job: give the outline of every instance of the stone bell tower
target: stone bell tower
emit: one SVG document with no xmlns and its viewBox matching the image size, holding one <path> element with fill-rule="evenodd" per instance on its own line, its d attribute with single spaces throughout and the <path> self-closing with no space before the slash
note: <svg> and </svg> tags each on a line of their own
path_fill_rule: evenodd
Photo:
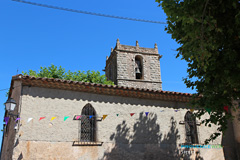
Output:
<svg viewBox="0 0 240 160">
<path fill-rule="evenodd" d="M 121 45 L 118 38 L 115 49 L 111 49 L 111 53 L 109 58 L 107 57 L 106 63 L 105 72 L 107 79 L 113 81 L 116 85 L 121 86 L 131 87 L 138 88 L 143 88 L 155 90 L 162 90 L 162 85 L 160 68 L 160 64 L 159 60 L 162 56 L 158 54 L 158 49 L 156 43 L 154 48 L 147 48 L 139 47 L 138 41 L 136 41 L 136 46 Z"/>
</svg>

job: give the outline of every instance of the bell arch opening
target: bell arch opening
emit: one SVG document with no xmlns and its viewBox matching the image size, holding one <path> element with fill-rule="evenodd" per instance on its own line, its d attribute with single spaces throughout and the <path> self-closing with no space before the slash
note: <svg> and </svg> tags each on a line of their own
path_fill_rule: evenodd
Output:
<svg viewBox="0 0 240 160">
<path fill-rule="evenodd" d="M 143 58 L 142 57 L 138 55 L 138 56 L 135 57 L 135 78 L 138 79 L 143 79 L 144 75 L 143 77 Z"/>
</svg>

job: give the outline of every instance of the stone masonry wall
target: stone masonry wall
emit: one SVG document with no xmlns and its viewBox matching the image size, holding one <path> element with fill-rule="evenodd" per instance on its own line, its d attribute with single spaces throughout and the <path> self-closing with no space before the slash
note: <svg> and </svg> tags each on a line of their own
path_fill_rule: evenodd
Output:
<svg viewBox="0 0 240 160">
<path fill-rule="evenodd" d="M 23 90 L 21 111 L 20 128 L 16 133 L 13 155 L 13 159 L 25 159 L 29 160 L 34 159 L 39 160 L 44 159 L 61 159 L 65 160 L 70 159 L 74 160 L 81 159 L 110 159 L 121 160 L 119 159 L 139 160 L 158 159 L 160 157 L 166 160 L 171 159 L 179 159 L 179 153 L 181 149 L 178 144 L 185 143 L 185 126 L 178 123 L 183 120 L 188 109 L 187 104 L 178 102 L 172 102 L 112 96 L 62 90 L 23 86 Z M 79 121 L 73 120 L 73 115 L 80 115 L 82 108 L 89 102 L 95 109 L 98 116 L 108 115 L 104 121 L 97 121 L 97 142 L 103 142 L 103 146 L 73 146 L 73 141 L 78 140 L 78 125 Z M 205 159 L 223 159 L 223 153 L 222 149 L 209 150 L 205 149 L 201 149 L 200 154 Z M 204 139 L 217 129 L 215 126 L 210 127 L 198 126 L 200 143 L 203 143 Z M 221 144 L 221 136 L 212 143 L 217 144 Z M 66 115 L 71 117 L 65 121 L 62 120 Z M 30 116 L 33 120 L 28 123 L 26 122 Z M 39 117 L 45 117 L 45 119 L 39 121 Z M 51 122 L 51 117 L 58 117 Z M 149 112 L 148 117 L 144 112 Z M 130 113 L 136 113 L 131 117 Z M 196 156 L 192 153 L 191 157 Z"/>
<path fill-rule="evenodd" d="M 144 88 L 157 90 L 161 90 L 162 88 L 161 76 L 160 71 L 159 55 L 154 55 L 134 53 L 122 52 L 118 51 L 117 58 L 117 73 L 118 71 L 117 78 L 117 83 L 119 86 L 123 86 L 139 88 Z M 135 57 L 137 56 L 141 56 L 143 60 L 143 79 L 136 79 L 135 76 Z"/>
<path fill-rule="evenodd" d="M 116 52 L 113 52 L 109 58 L 108 60 L 107 58 L 106 65 L 105 70 L 106 70 L 105 72 L 107 79 L 113 81 L 115 85 L 116 83 L 117 85 L 117 63 Z"/>
<path fill-rule="evenodd" d="M 12 157 L 15 140 L 15 135 L 16 133 L 14 127 L 16 123 L 14 122 L 16 118 L 11 117 L 7 125 L 4 130 L 2 142 L 1 155 L 0 159 L 3 160 L 10 160 Z M 14 111 L 13 114 L 17 115 L 19 111 L 19 107 L 21 104 L 21 82 L 19 81 L 15 81 L 13 85 L 13 89 L 14 88 L 12 93 L 11 98 L 13 98 L 16 102 L 17 103 Z"/>
<path fill-rule="evenodd" d="M 161 87 L 161 83 L 159 82 L 157 83 L 156 81 L 156 83 L 148 81 L 138 80 L 130 81 L 132 80 L 118 80 L 118 85 L 121 86 L 131 87 L 138 88 L 151 89 L 155 90 L 159 90 L 163 89 Z"/>
<path fill-rule="evenodd" d="M 162 85 L 160 68 L 160 64 L 159 60 L 161 56 L 158 53 L 157 47 L 153 48 L 145 48 L 137 46 L 132 46 L 122 45 L 118 42 L 115 48 L 111 53 L 110 57 L 107 61 L 106 68 L 106 76 L 109 77 L 109 71 L 114 69 L 114 71 L 117 75 L 116 79 L 117 80 L 113 79 L 116 85 L 130 87 L 140 88 L 144 88 L 156 90 L 160 90 L 162 89 Z M 142 57 L 143 77 L 143 79 L 136 79 L 135 72 L 135 57 L 138 56 Z M 115 53 L 116 55 L 116 60 L 111 57 L 115 57 Z M 116 66 L 116 71 L 115 69 Z"/>
</svg>

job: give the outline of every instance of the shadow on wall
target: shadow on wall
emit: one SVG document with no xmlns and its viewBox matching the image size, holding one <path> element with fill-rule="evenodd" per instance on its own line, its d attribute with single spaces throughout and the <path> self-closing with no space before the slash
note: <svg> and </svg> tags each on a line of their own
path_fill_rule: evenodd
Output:
<svg viewBox="0 0 240 160">
<path fill-rule="evenodd" d="M 110 150 L 112 151 L 105 152 L 103 158 L 100 159 L 113 160 L 156 160 L 160 159 L 165 160 L 179 160 L 181 156 L 180 152 L 177 146 L 177 141 L 180 137 L 179 133 L 177 128 L 176 130 L 176 122 L 172 116 L 170 119 L 171 125 L 168 133 L 164 135 L 160 132 L 160 125 L 156 123 L 157 115 L 149 113 L 149 115 L 145 117 L 144 113 L 140 113 L 139 120 L 134 124 L 133 129 L 133 133 L 131 129 L 127 124 L 126 121 L 124 121 L 116 127 L 116 133 L 112 134 L 110 138 L 111 140 L 115 140 L 115 147 Z M 189 156 L 185 156 L 184 159 L 189 159 Z"/>
<path fill-rule="evenodd" d="M 71 100 L 75 100 L 79 101 L 81 100 L 91 102 L 109 103 L 112 104 L 126 104 L 137 105 L 141 104 L 142 105 L 151 106 L 162 107 L 179 109 L 180 108 L 185 109 L 183 108 L 188 108 L 188 104 L 182 102 L 164 101 L 148 99 L 125 97 L 110 95 L 106 95 L 96 94 L 84 92 L 78 92 L 65 90 L 51 89 L 24 86 L 23 89 L 23 95 L 26 95 L 34 97 L 43 98 L 60 99 Z"/>
<path fill-rule="evenodd" d="M 237 157 L 237 153 L 235 148 L 236 146 L 234 136 L 235 138 L 234 134 L 233 125 L 231 121 L 228 121 L 228 127 L 223 136 L 222 139 L 221 145 L 225 147 L 223 147 L 224 156 L 226 160 L 235 160 L 239 159 Z"/>
</svg>

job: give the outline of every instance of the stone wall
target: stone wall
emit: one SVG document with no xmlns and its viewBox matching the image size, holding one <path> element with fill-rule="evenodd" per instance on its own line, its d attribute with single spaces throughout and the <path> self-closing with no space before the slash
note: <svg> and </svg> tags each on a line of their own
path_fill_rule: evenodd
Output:
<svg viewBox="0 0 240 160">
<path fill-rule="evenodd" d="M 123 79 L 119 79 L 118 81 L 118 85 L 121 86 L 131 87 L 138 88 L 151 89 L 155 90 L 159 90 L 163 89 L 161 87 L 161 82 L 155 82 L 140 80 L 133 80 Z"/>
<path fill-rule="evenodd" d="M 240 159 L 240 100 L 236 100 L 238 101 L 234 101 L 233 103 L 236 110 L 232 109 L 232 112 L 231 110 L 233 117 L 234 115 L 233 126 L 234 136 L 236 141 L 235 142 L 235 146 L 238 159 Z"/>
<path fill-rule="evenodd" d="M 9 160 L 12 158 L 15 141 L 16 130 L 14 128 L 16 123 L 14 122 L 16 118 L 17 117 L 11 117 L 7 125 L 3 130 L 4 130 L 2 142 L 1 155 L 1 160 Z M 10 97 L 14 99 L 16 102 L 17 103 L 15 109 L 12 114 L 13 114 L 17 115 L 20 110 L 19 111 L 21 104 L 21 82 L 19 81 L 15 81 L 12 86 L 14 88 Z M 9 117 L 8 113 L 7 115 L 4 115 Z M 17 125 L 19 125 L 18 122 Z"/>
<path fill-rule="evenodd" d="M 109 58 L 107 58 L 105 70 L 105 74 L 107 78 L 107 79 L 113 81 L 116 85 L 117 83 L 117 63 L 116 52 L 112 52 Z"/>
<path fill-rule="evenodd" d="M 91 159 L 151 159 L 159 159 L 159 157 L 166 159 L 179 159 L 181 148 L 178 147 L 181 143 L 185 143 L 185 126 L 178 123 L 183 120 L 188 109 L 187 104 L 178 102 L 172 102 L 132 98 L 93 94 L 89 93 L 33 87 L 23 86 L 23 92 L 22 99 L 20 127 L 16 134 L 13 155 L 13 159 Z M 103 146 L 73 146 L 73 142 L 78 140 L 78 125 L 79 121 L 73 120 L 73 115 L 80 115 L 82 108 L 89 102 L 95 109 L 98 116 L 108 115 L 104 121 L 97 121 L 97 142 L 103 142 Z M 215 149 L 214 152 L 206 149 L 201 149 L 201 154 L 203 158 L 223 160 L 223 149 Z M 198 126 L 200 144 L 212 133 L 216 130 L 215 126 L 210 127 Z M 212 143 L 217 144 L 221 144 L 221 136 Z M 62 119 L 66 116 L 71 116 L 65 121 Z M 50 121 L 51 117 L 58 117 L 52 121 Z M 34 119 L 27 123 L 29 117 Z M 40 121 L 39 117 L 47 117 Z M 145 115 L 145 112 L 149 112 L 148 116 Z M 131 117 L 130 113 L 136 113 Z M 196 155 L 192 155 L 188 157 L 193 157 Z"/>
<path fill-rule="evenodd" d="M 137 46 L 133 46 L 121 45 L 118 41 L 117 44 L 115 48 L 111 53 L 111 54 L 106 63 L 106 76 L 110 79 L 115 82 L 116 85 L 130 87 L 140 88 L 144 88 L 156 90 L 160 90 L 162 89 L 162 85 L 160 68 L 160 64 L 159 60 L 161 56 L 158 54 L 158 50 L 156 46 L 154 47 L 156 48 L 145 48 Z M 142 60 L 143 72 L 143 78 L 141 79 L 136 79 L 135 70 L 135 58 L 136 56 L 140 56 Z M 118 76 L 114 77 L 110 76 L 110 71 L 116 72 L 113 74 Z"/>
</svg>

